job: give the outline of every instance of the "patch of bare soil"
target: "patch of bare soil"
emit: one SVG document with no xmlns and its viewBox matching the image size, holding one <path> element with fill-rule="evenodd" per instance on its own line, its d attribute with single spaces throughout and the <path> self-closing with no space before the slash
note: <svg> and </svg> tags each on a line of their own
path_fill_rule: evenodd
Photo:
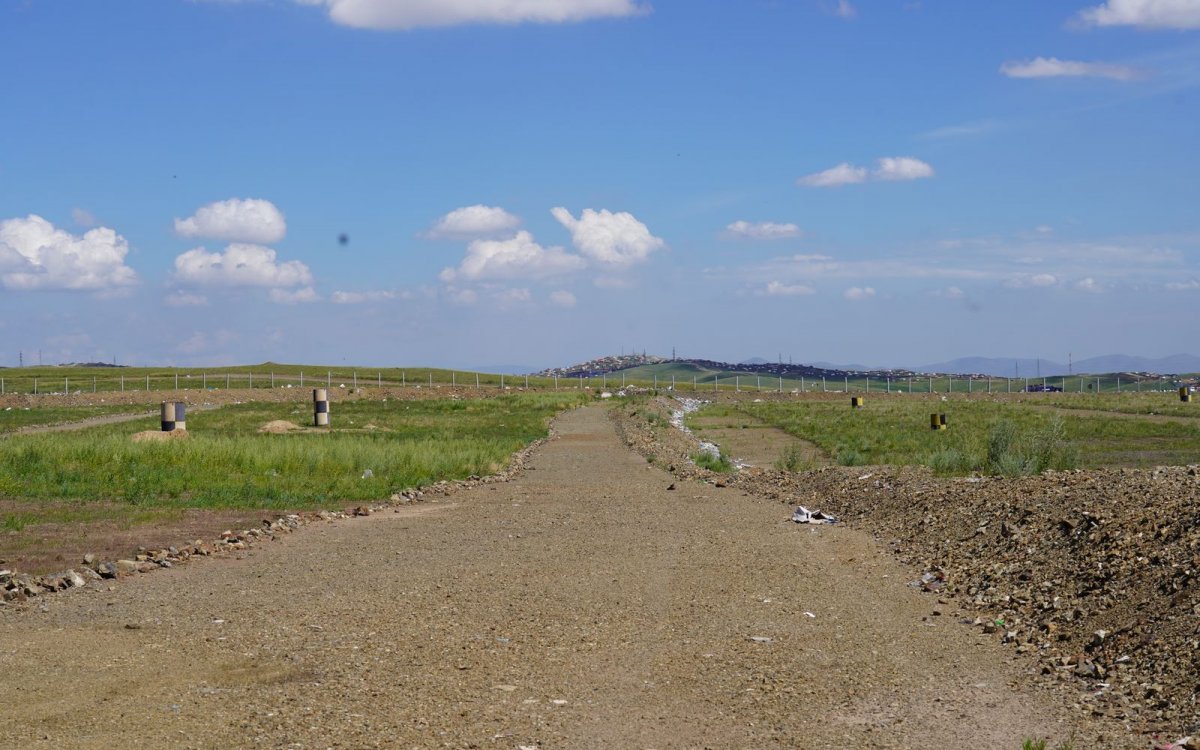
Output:
<svg viewBox="0 0 1200 750">
<path fill-rule="evenodd" d="M 455 507 L 420 517 L 386 512 L 314 526 L 251 547 L 244 555 L 132 577 L 109 591 L 105 580 L 0 612 L 0 746 L 31 750 L 122 747 L 671 748 L 1019 748 L 1024 738 L 1077 736 L 1077 748 L 1134 747 L 1117 721 L 1078 718 L 1026 674 L 1036 661 L 1008 659 L 1001 644 L 960 623 L 957 608 L 904 585 L 912 574 L 865 534 L 846 527 L 800 527 L 775 500 L 676 479 L 622 446 L 601 409 L 569 411 L 557 424 L 560 437 L 536 451 L 526 472 L 510 482 L 482 484 L 454 494 Z"/>
<path fill-rule="evenodd" d="M 0 567 L 37 575 L 58 572 L 79 566 L 84 555 L 92 554 L 101 560 L 114 560 L 133 557 L 139 547 L 150 549 L 182 545 L 197 539 L 210 540 L 226 530 L 260 526 L 263 520 L 277 518 L 280 511 L 133 510 L 128 505 L 89 503 L 86 509 L 70 502 L 38 503 L 35 509 L 20 501 L 0 500 L 0 517 L 29 518 L 21 530 L 0 531 Z"/>
<path fill-rule="evenodd" d="M 276 434 L 283 434 L 304 429 L 301 426 L 286 420 L 273 420 L 262 425 L 258 430 L 259 433 Z"/>
<path fill-rule="evenodd" d="M 735 417 L 705 417 L 693 418 L 690 423 L 694 432 L 702 439 L 715 444 L 721 448 L 722 453 L 741 465 L 770 468 L 789 450 L 796 451 L 798 461 L 807 466 L 823 466 L 829 464 L 829 457 L 815 444 L 793 436 L 778 428 L 765 424 L 746 415 Z"/>
<path fill-rule="evenodd" d="M 873 534 L 916 570 L 914 585 L 950 599 L 971 612 L 967 619 L 984 639 L 1007 644 L 1014 652 L 1037 660 L 1042 682 L 1059 685 L 1083 714 L 1116 719 L 1143 735 L 1173 738 L 1200 734 L 1200 522 L 1200 466 L 1080 471 L 1021 478 L 938 479 L 923 468 L 834 467 L 798 474 L 756 469 L 714 476 L 685 460 L 693 448 L 683 433 L 663 430 L 617 409 L 618 423 L 627 442 L 680 476 L 701 478 L 779 501 L 832 512 L 853 527 Z M 674 405 L 663 398 L 656 406 L 664 413 Z"/>
</svg>

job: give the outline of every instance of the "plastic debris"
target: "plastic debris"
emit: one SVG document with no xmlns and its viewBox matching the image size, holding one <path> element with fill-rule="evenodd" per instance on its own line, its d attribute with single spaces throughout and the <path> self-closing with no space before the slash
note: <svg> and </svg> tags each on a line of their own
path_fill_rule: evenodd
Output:
<svg viewBox="0 0 1200 750">
<path fill-rule="evenodd" d="M 833 516 L 819 510 L 815 511 L 809 511 L 805 506 L 795 506 L 791 520 L 794 522 L 805 524 L 831 524 L 836 523 L 837 519 Z"/>
</svg>

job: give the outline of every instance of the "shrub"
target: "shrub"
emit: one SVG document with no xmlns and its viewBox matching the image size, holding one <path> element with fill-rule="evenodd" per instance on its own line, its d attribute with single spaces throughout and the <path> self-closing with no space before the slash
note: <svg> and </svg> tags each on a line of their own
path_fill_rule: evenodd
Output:
<svg viewBox="0 0 1200 750">
<path fill-rule="evenodd" d="M 813 466 L 813 461 L 801 449 L 799 445 L 791 444 L 784 448 L 779 457 L 775 462 L 774 466 L 777 470 L 787 472 L 798 472 L 810 470 Z"/>
<path fill-rule="evenodd" d="M 944 475 L 958 475 L 970 473 L 977 465 L 968 452 L 955 448 L 945 448 L 931 454 L 927 462 L 935 474 Z"/>
<path fill-rule="evenodd" d="M 838 447 L 836 454 L 836 459 L 838 464 L 844 466 L 860 466 L 866 464 L 866 456 L 860 451 L 854 448 L 843 445 Z"/>
<path fill-rule="evenodd" d="M 712 452 L 702 451 L 692 455 L 693 462 L 699 467 L 718 473 L 727 473 L 733 471 L 733 465 L 724 454 L 718 452 L 714 455 Z"/>
<path fill-rule="evenodd" d="M 1043 428 L 1022 434 L 1009 421 L 1002 421 L 993 426 L 989 434 L 987 462 L 991 472 L 1006 476 L 1016 476 L 1038 474 L 1050 469 L 1063 470 L 1077 468 L 1079 460 L 1079 450 L 1067 441 L 1062 419 L 1055 419 Z"/>
</svg>

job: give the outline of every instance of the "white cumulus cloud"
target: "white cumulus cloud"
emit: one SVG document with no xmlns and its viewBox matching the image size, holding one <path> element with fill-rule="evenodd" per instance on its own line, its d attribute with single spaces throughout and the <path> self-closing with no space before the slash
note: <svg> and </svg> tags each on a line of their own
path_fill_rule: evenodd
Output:
<svg viewBox="0 0 1200 750">
<path fill-rule="evenodd" d="M 857 301 L 867 299 L 876 295 L 876 290 L 872 287 L 859 287 L 855 286 L 847 289 L 843 292 L 843 296 L 848 300 Z"/>
<path fill-rule="evenodd" d="M 215 202 L 199 208 L 190 218 L 174 220 L 175 233 L 183 237 L 200 237 L 247 243 L 268 244 L 282 240 L 286 234 L 286 222 L 284 216 L 274 204 L 267 200 L 257 199 L 234 199 Z"/>
<path fill-rule="evenodd" d="M 359 304 L 383 301 L 406 297 L 400 292 L 389 290 L 372 290 L 363 292 L 335 291 L 330 295 L 330 301 L 336 304 Z"/>
<path fill-rule="evenodd" d="M 814 294 L 815 290 L 811 287 L 801 284 L 787 284 L 777 281 L 770 281 L 761 289 L 755 293 L 759 296 L 804 296 Z"/>
<path fill-rule="evenodd" d="M 1200 4 L 1194 0 L 1108 0 L 1104 4 L 1085 9 L 1079 13 L 1079 19 L 1087 25 L 1102 26 L 1133 26 L 1145 28 L 1194 29 L 1200 28 Z"/>
<path fill-rule="evenodd" d="M 521 219 L 501 208 L 478 204 L 455 209 L 438 219 L 424 236 L 436 239 L 449 238 L 466 239 L 506 234 L 518 228 L 521 223 Z"/>
<path fill-rule="evenodd" d="M 834 187 L 849 184 L 855 184 L 865 182 L 869 176 L 869 171 L 865 168 L 846 163 L 842 163 L 823 171 L 807 175 L 798 179 L 798 184 L 811 187 Z"/>
<path fill-rule="evenodd" d="M 457 268 L 445 268 L 440 274 L 441 280 L 448 283 L 458 280 L 478 281 L 499 279 L 544 278 L 579 271 L 585 266 L 584 260 L 578 256 L 567 253 L 563 248 L 556 246 L 547 248 L 539 245 L 528 231 L 520 231 L 514 237 L 501 240 L 475 240 L 469 244 L 464 258 Z"/>
<path fill-rule="evenodd" d="M 726 236 L 733 238 L 741 238 L 757 240 L 769 240 L 801 237 L 803 233 L 797 225 L 792 223 L 759 222 L 753 223 L 742 220 L 738 220 L 726 226 Z"/>
<path fill-rule="evenodd" d="M 440 27 L 469 24 L 570 23 L 593 19 L 632 16 L 649 12 L 651 6 L 632 0 L 295 0 L 301 4 L 325 7 L 331 19 L 338 24 L 359 28 L 404 30 L 422 27 Z"/>
<path fill-rule="evenodd" d="M 1082 291 L 1096 293 L 1104 292 L 1104 286 L 1099 282 L 1093 278 L 1087 277 L 1076 282 L 1076 288 Z"/>
<path fill-rule="evenodd" d="M 552 208 L 551 214 L 572 234 L 573 245 L 586 257 L 595 262 L 612 267 L 623 268 L 645 261 L 651 253 L 664 247 L 666 242 L 651 234 L 646 225 L 639 221 L 631 213 L 603 210 L 584 209 L 577 220 L 565 207 Z"/>
<path fill-rule="evenodd" d="M 1098 77 L 1124 81 L 1132 80 L 1138 77 L 1137 71 L 1133 68 L 1126 66 L 1106 63 L 1063 60 L 1056 58 L 1037 57 L 1032 60 L 1020 62 L 1005 62 L 999 71 L 1010 78 L 1084 77 Z"/>
<path fill-rule="evenodd" d="M 1170 282 L 1166 284 L 1166 289 L 1173 291 L 1185 291 L 1200 290 L 1200 279 L 1191 279 L 1184 282 Z"/>
<path fill-rule="evenodd" d="M 569 291 L 561 290 L 552 292 L 549 296 L 550 303 L 558 307 L 569 308 L 574 307 L 577 302 L 575 295 Z"/>
<path fill-rule="evenodd" d="M 928 178 L 934 176 L 934 169 L 928 163 L 912 157 L 885 157 L 878 160 L 876 169 L 872 175 L 874 179 L 884 181 L 901 181 Z"/>
<path fill-rule="evenodd" d="M 811 187 L 834 187 L 871 181 L 906 181 L 932 177 L 935 173 L 933 167 L 924 161 L 911 157 L 901 156 L 899 157 L 883 157 L 877 160 L 875 170 L 847 163 L 842 163 L 826 170 L 801 177 L 796 181 L 799 185 Z"/>
<path fill-rule="evenodd" d="M 313 278 L 309 268 L 300 261 L 278 262 L 276 253 L 273 249 L 251 244 L 235 243 L 228 246 L 224 252 L 210 252 L 202 247 L 183 252 L 175 260 L 175 278 L 179 283 L 196 286 L 219 286 L 284 288 L 311 285 Z"/>
<path fill-rule="evenodd" d="M 124 262 L 129 249 L 127 241 L 112 229 L 103 227 L 92 229 L 79 236 L 57 228 L 50 222 L 36 214 L 0 221 L 0 287 L 21 290 L 90 290 L 109 291 L 137 283 L 137 274 Z"/>
<path fill-rule="evenodd" d="M 308 286 L 293 290 L 278 288 L 272 288 L 269 292 L 269 299 L 278 304 L 295 304 L 310 303 L 319 301 L 320 297 L 312 286 Z"/>
</svg>

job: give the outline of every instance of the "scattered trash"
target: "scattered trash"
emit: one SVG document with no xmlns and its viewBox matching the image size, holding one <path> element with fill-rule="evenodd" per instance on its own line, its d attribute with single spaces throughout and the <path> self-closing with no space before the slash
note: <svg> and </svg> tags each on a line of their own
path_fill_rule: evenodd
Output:
<svg viewBox="0 0 1200 750">
<path fill-rule="evenodd" d="M 370 469 L 366 469 L 362 475 L 362 479 L 369 479 L 374 477 L 374 472 Z"/>
<path fill-rule="evenodd" d="M 919 579 L 910 583 L 910 586 L 929 592 L 941 590 L 945 585 L 945 573 L 940 570 L 925 572 Z M 998 625 L 1003 626 L 1002 621 L 997 621 Z"/>
<path fill-rule="evenodd" d="M 868 473 L 860 476 L 857 478 L 860 480 L 865 480 L 870 478 L 874 475 L 873 471 L 872 473 Z"/>
<path fill-rule="evenodd" d="M 836 518 L 819 510 L 815 511 L 810 511 L 803 506 L 796 506 L 791 519 L 793 522 L 805 524 L 833 524 L 837 522 Z"/>
<path fill-rule="evenodd" d="M 813 613 L 808 611 L 804 611 L 803 614 L 808 617 L 816 619 L 816 615 Z"/>
<path fill-rule="evenodd" d="M 750 640 L 757 643 L 769 643 L 773 641 L 773 639 L 769 637 L 761 636 L 750 636 L 749 639 Z"/>
</svg>

